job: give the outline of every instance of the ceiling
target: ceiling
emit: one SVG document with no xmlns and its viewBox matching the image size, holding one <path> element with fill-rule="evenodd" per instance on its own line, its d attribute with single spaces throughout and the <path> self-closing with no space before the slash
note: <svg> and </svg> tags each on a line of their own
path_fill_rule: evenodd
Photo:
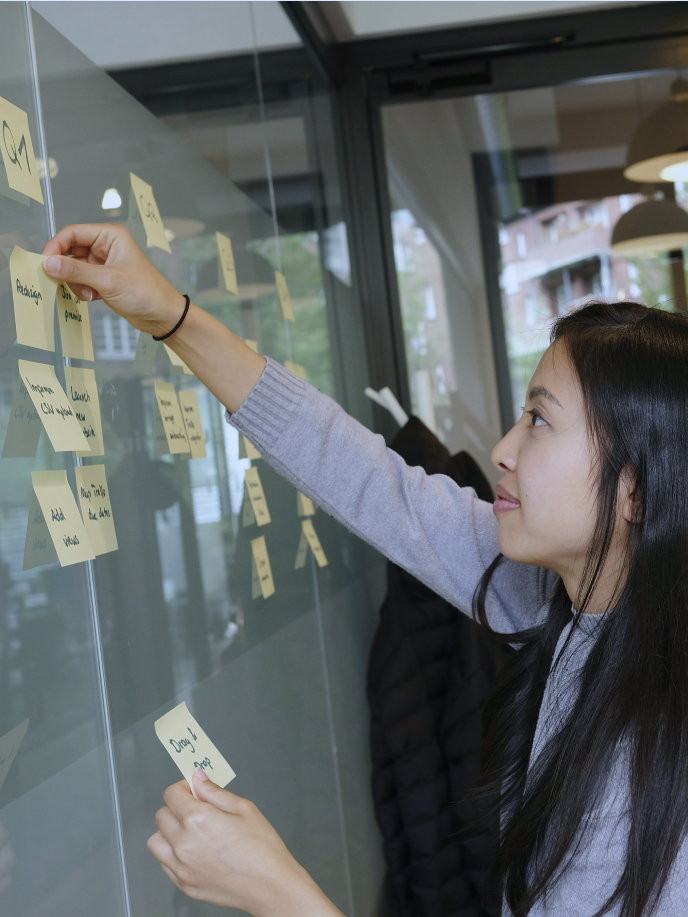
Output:
<svg viewBox="0 0 688 917">
<path fill-rule="evenodd" d="M 260 51 L 299 45 L 300 39 L 281 6 L 276 0 L 170 0 L 34 0 L 32 7 L 100 67 L 109 70 L 247 53 L 256 46 Z M 353 0 L 331 1 L 305 5 L 318 9 L 336 40 L 341 41 L 509 19 L 539 16 L 565 11 L 640 4 L 623 0 L 465 0 L 403 0 Z"/>
<path fill-rule="evenodd" d="M 628 0 L 608 0 L 602 3 L 595 0 L 439 0 L 401 0 L 341 0 L 341 2 L 320 2 L 316 4 L 338 42 L 391 34 L 469 25 L 501 20 L 536 17 L 571 11 L 577 12 L 605 7 L 642 5 Z"/>
</svg>

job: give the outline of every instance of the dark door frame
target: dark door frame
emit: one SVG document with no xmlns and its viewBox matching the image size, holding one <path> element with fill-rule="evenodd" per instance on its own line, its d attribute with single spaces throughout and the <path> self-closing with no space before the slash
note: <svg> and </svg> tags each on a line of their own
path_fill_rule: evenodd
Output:
<svg viewBox="0 0 688 917">
<path fill-rule="evenodd" d="M 688 3 L 661 2 L 400 35 L 335 44 L 314 3 L 281 2 L 322 76 L 329 82 L 336 97 L 351 226 L 349 239 L 356 282 L 365 320 L 372 385 L 378 388 L 390 384 L 408 412 L 410 403 L 400 305 L 394 257 L 380 109 L 386 105 L 550 86 L 616 75 L 688 68 Z M 505 433 L 514 420 L 501 304 L 492 271 L 486 269 L 486 282 L 502 424 Z M 494 245 L 481 224 L 485 266 L 494 259 Z"/>
</svg>

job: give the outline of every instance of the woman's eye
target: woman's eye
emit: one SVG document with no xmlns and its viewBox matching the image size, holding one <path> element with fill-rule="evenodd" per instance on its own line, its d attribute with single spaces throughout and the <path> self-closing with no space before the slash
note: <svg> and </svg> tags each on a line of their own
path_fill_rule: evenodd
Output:
<svg viewBox="0 0 688 917">
<path fill-rule="evenodd" d="M 546 422 L 539 414 L 536 409 L 531 409 L 525 412 L 525 413 L 529 415 L 531 419 L 531 427 L 537 427 L 546 425 Z"/>
</svg>

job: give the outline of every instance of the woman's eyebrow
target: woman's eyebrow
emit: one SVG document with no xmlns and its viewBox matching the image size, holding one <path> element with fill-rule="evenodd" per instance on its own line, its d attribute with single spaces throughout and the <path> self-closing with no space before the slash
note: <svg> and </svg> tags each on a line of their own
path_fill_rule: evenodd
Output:
<svg viewBox="0 0 688 917">
<path fill-rule="evenodd" d="M 563 405 L 559 401 L 548 389 L 543 386 L 539 385 L 531 388 L 528 394 L 529 399 L 533 400 L 539 396 L 543 397 L 563 409 Z"/>
</svg>

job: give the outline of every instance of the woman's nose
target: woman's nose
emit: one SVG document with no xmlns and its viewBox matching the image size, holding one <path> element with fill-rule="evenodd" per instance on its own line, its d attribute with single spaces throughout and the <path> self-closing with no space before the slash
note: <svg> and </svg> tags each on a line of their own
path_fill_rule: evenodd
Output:
<svg viewBox="0 0 688 917">
<path fill-rule="evenodd" d="M 493 465 L 500 470 L 504 472 L 509 471 L 515 471 L 517 462 L 518 442 L 518 425 L 515 425 L 500 441 L 494 448 L 491 454 L 491 460 Z"/>
</svg>

